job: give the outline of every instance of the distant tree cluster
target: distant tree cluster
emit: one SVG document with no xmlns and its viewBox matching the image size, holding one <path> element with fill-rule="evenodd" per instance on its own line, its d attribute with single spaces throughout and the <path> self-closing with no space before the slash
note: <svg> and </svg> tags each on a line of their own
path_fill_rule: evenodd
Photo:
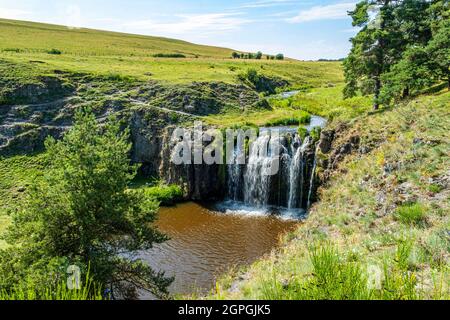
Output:
<svg viewBox="0 0 450 320">
<path fill-rule="evenodd" d="M 337 59 L 328 59 L 322 58 L 317 61 L 319 62 L 341 62 L 345 60 L 345 58 Z"/>
<path fill-rule="evenodd" d="M 243 53 L 233 52 L 232 54 L 232 58 L 235 59 L 252 59 L 261 60 L 263 57 L 264 56 L 262 52 L 260 51 L 256 52 L 258 53 Z M 267 60 L 284 60 L 284 55 L 282 54 L 277 54 L 276 56 L 266 55 Z"/>
<path fill-rule="evenodd" d="M 395 100 L 403 98 L 414 92 L 425 89 L 433 85 L 447 82 L 450 90 L 450 4 L 448 0 L 366 0 L 357 4 L 355 10 L 349 13 L 353 20 L 353 25 L 362 29 L 352 40 L 352 49 L 350 54 L 344 62 L 346 85 L 344 92 L 345 97 L 355 96 L 358 92 L 374 95 L 374 109 L 378 109 L 381 104 L 388 104 Z"/>
<path fill-rule="evenodd" d="M 156 53 L 158 54 L 154 54 L 153 57 L 158 58 L 185 58 L 187 57 L 183 54 L 177 53 Z"/>
</svg>

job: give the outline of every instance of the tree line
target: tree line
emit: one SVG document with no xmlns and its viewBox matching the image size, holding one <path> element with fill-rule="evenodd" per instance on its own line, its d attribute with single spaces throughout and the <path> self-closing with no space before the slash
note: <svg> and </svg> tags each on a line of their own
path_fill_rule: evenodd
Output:
<svg viewBox="0 0 450 320">
<path fill-rule="evenodd" d="M 232 54 L 232 58 L 235 59 L 254 59 L 259 60 L 263 59 L 264 55 L 261 51 L 256 52 L 258 53 L 243 53 L 233 52 Z M 266 59 L 269 60 L 284 60 L 284 54 L 280 53 L 276 55 L 265 55 Z"/>
<path fill-rule="evenodd" d="M 352 47 L 351 52 L 344 62 L 346 85 L 343 93 L 346 98 L 354 96 L 359 93 L 365 95 L 374 94 L 374 109 L 377 110 L 381 104 L 389 104 L 393 101 L 406 97 L 415 92 L 446 82 L 450 90 L 450 6 L 448 0 L 365 0 L 357 4 L 355 9 L 349 13 L 353 20 L 353 26 L 362 28 L 358 34 L 351 39 Z"/>
</svg>

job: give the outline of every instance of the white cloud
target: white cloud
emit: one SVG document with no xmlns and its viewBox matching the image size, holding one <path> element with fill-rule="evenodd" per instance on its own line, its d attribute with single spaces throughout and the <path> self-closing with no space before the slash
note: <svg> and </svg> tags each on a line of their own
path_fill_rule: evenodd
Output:
<svg viewBox="0 0 450 320">
<path fill-rule="evenodd" d="M 136 30 L 147 31 L 154 33 L 173 34 L 185 34 L 195 32 L 202 34 L 219 33 L 236 30 L 240 28 L 243 25 L 252 22 L 252 20 L 244 19 L 240 17 L 241 13 L 212 13 L 208 14 L 186 15 L 173 15 L 178 19 L 173 22 L 164 22 L 153 20 L 141 20 L 132 22 L 124 23 L 122 27 L 129 28 Z"/>
<path fill-rule="evenodd" d="M 288 0 L 259 0 L 261 1 L 257 1 L 245 4 L 239 7 L 242 8 L 262 8 L 279 6 L 284 5 L 291 5 L 296 3 L 296 1 Z"/>
<path fill-rule="evenodd" d="M 348 12 L 355 8 L 355 2 L 350 2 L 348 3 L 340 3 L 332 5 L 320 6 L 316 6 L 311 8 L 307 10 L 301 11 L 298 15 L 291 18 L 287 19 L 288 22 L 295 23 L 307 22 L 311 21 L 320 20 L 328 20 L 343 19 L 348 17 Z"/>
<path fill-rule="evenodd" d="M 16 9 L 0 8 L 0 18 L 11 19 L 21 19 L 25 18 L 31 14 L 31 12 L 23 10 Z"/>
</svg>

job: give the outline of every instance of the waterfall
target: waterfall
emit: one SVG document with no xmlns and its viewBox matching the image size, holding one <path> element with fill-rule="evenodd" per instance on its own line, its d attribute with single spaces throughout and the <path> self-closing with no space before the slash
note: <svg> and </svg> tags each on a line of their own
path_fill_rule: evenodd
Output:
<svg viewBox="0 0 450 320">
<path fill-rule="evenodd" d="M 307 209 L 312 197 L 314 177 L 309 175 L 314 175 L 316 165 L 315 161 L 314 144 L 310 136 L 302 140 L 295 131 L 291 130 L 275 134 L 269 130 L 264 132 L 251 144 L 245 165 L 238 164 L 239 144 L 235 148 L 233 156 L 234 164 L 227 165 L 227 177 L 228 199 L 245 203 L 247 205 L 259 208 L 274 206 L 292 209 Z M 279 169 L 274 175 L 269 172 L 277 160 L 279 164 Z"/>
<path fill-rule="evenodd" d="M 315 174 L 317 165 L 317 159 L 315 155 L 314 160 L 314 162 L 311 174 L 310 186 L 309 188 L 307 204 L 307 208 L 308 210 L 311 206 L 311 200 L 314 187 Z"/>
<path fill-rule="evenodd" d="M 288 209 L 292 209 L 296 208 L 300 205 L 299 201 L 303 198 L 304 174 L 304 154 L 306 149 L 310 144 L 310 139 L 306 138 L 303 142 L 297 137 L 297 148 L 293 147 L 295 151 L 289 167 L 289 194 Z"/>
<path fill-rule="evenodd" d="M 258 207 L 263 207 L 268 204 L 269 182 L 270 176 L 266 174 L 266 171 L 271 164 L 270 143 L 271 139 L 269 135 L 266 134 L 261 136 L 252 144 L 244 177 L 244 199 L 245 203 Z"/>
<path fill-rule="evenodd" d="M 240 185 L 242 182 L 241 170 L 242 166 L 239 162 L 239 154 L 241 150 L 240 144 L 238 143 L 235 148 L 233 152 L 233 164 L 227 165 L 228 177 L 228 197 L 230 200 L 237 201 L 239 200 L 240 190 Z"/>
</svg>

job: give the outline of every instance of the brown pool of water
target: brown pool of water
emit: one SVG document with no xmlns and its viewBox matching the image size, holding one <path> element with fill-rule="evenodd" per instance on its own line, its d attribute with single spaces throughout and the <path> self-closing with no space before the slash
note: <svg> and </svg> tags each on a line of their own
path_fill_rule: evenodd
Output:
<svg viewBox="0 0 450 320">
<path fill-rule="evenodd" d="M 154 270 L 164 270 L 168 276 L 175 276 L 175 280 L 169 289 L 172 294 L 205 293 L 213 288 L 217 277 L 233 267 L 250 264 L 259 258 L 268 253 L 278 245 L 281 235 L 296 228 L 300 222 L 292 220 L 285 220 L 269 215 L 256 216 L 252 215 L 223 213 L 199 204 L 190 202 L 167 208 L 161 208 L 157 225 L 160 231 L 168 235 L 171 239 L 142 254 L 143 260 L 147 261 Z"/>
</svg>

